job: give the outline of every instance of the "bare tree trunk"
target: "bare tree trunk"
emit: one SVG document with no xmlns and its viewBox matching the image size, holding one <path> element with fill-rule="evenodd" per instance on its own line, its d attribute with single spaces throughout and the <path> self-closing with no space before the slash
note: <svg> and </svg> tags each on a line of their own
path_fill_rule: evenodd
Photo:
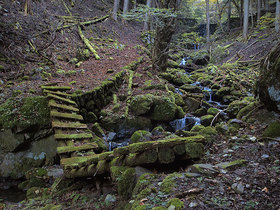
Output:
<svg viewBox="0 0 280 210">
<path fill-rule="evenodd" d="M 142 30 L 147 31 L 149 30 L 149 14 L 147 13 L 145 14 L 144 29 Z M 152 0 L 147 0 L 147 7 L 149 7 L 150 9 L 152 2 Z"/>
<path fill-rule="evenodd" d="M 129 0 L 124 0 L 123 10 L 123 14 L 126 14 L 128 11 L 129 4 Z"/>
<path fill-rule="evenodd" d="M 240 26 L 244 25 L 243 24 L 243 10 L 244 0 L 240 0 Z"/>
<path fill-rule="evenodd" d="M 133 8 L 136 9 L 137 7 L 137 0 L 133 0 Z"/>
<path fill-rule="evenodd" d="M 250 8 L 251 20 L 251 26 L 253 29 L 254 23 L 253 10 L 253 0 L 249 0 L 250 4 Z"/>
<path fill-rule="evenodd" d="M 210 40 L 210 22 L 209 7 L 209 0 L 206 0 L 206 39 L 208 43 Z"/>
<path fill-rule="evenodd" d="M 280 17 L 280 0 L 276 0 L 276 16 L 275 25 L 275 29 L 278 34 L 279 31 Z"/>
<path fill-rule="evenodd" d="M 259 21 L 261 16 L 261 0 L 257 0 L 257 21 Z"/>
<path fill-rule="evenodd" d="M 114 0 L 114 4 L 112 17 L 116 22 L 117 20 L 117 12 L 119 8 L 119 6 L 120 0 Z"/>
<path fill-rule="evenodd" d="M 227 30 L 230 31 L 230 25 L 231 11 L 231 0 L 229 0 L 228 3 L 228 19 L 227 26 Z"/>
<path fill-rule="evenodd" d="M 248 22 L 249 16 L 248 18 L 249 14 L 249 0 L 244 0 L 244 15 L 243 30 L 243 39 L 246 40 L 247 40 L 248 32 Z"/>
<path fill-rule="evenodd" d="M 216 11 L 217 19 L 219 20 L 217 20 L 220 26 L 222 32 L 224 32 L 223 25 L 222 24 L 222 20 L 221 13 L 223 12 L 220 12 L 220 7 L 219 0 L 217 0 L 216 7 L 217 13 Z"/>
</svg>

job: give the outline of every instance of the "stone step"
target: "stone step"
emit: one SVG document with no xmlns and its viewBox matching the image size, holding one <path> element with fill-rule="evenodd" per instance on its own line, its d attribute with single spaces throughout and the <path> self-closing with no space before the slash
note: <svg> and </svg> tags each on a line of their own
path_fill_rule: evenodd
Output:
<svg viewBox="0 0 280 210">
<path fill-rule="evenodd" d="M 72 97 L 72 94 L 64 93 L 66 92 L 56 91 L 48 90 L 44 89 L 43 92 L 47 94 L 49 93 L 54 94 L 59 96 Z"/>
<path fill-rule="evenodd" d="M 56 100 L 51 99 L 48 104 L 49 104 L 50 108 L 51 107 L 57 108 L 65 110 L 70 111 L 78 112 L 80 110 L 77 108 L 69 105 L 59 104 L 54 101 Z"/>
<path fill-rule="evenodd" d="M 42 89 L 49 90 L 71 90 L 71 87 L 67 86 L 41 86 Z"/>
<path fill-rule="evenodd" d="M 50 114 L 52 116 L 50 117 L 61 118 L 65 119 L 78 120 L 83 120 L 83 116 L 81 115 L 80 115 L 73 113 L 74 114 L 70 113 L 65 113 L 52 110 Z"/>
<path fill-rule="evenodd" d="M 54 94 L 48 93 L 47 96 L 47 98 L 52 99 L 58 100 L 72 105 L 77 105 L 76 102 L 66 98 L 55 95 Z"/>
<path fill-rule="evenodd" d="M 67 168 L 69 167 L 73 168 L 72 167 L 78 166 L 94 158 L 97 158 L 97 160 L 99 156 L 95 154 L 91 154 L 93 155 L 83 156 L 67 158 L 62 158 L 60 161 L 60 163 L 62 166 Z"/>
<path fill-rule="evenodd" d="M 80 133 L 76 134 L 56 134 L 54 135 L 55 139 L 67 140 L 70 139 L 70 140 L 73 139 L 88 139 L 93 137 L 92 134 L 88 133 Z"/>
<path fill-rule="evenodd" d="M 70 123 L 72 122 L 67 123 L 58 121 L 53 121 L 52 123 L 52 127 L 55 128 L 67 128 L 82 129 L 87 129 L 87 125 L 82 123 L 76 122 Z"/>
<path fill-rule="evenodd" d="M 98 145 L 94 143 L 86 143 L 88 144 L 84 144 L 79 146 L 71 146 L 57 147 L 57 153 L 60 154 L 72 152 L 78 151 L 89 150 L 98 148 Z"/>
</svg>

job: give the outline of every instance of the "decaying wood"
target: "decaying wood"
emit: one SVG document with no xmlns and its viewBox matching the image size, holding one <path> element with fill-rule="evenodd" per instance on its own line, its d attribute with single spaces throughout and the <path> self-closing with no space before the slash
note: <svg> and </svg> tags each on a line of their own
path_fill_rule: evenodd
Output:
<svg viewBox="0 0 280 210">
<path fill-rule="evenodd" d="M 87 47 L 93 54 L 95 58 L 95 59 L 99 60 L 100 58 L 95 49 L 94 48 L 93 44 L 83 35 L 81 28 L 81 26 L 78 26 L 78 32 L 82 40 Z"/>
</svg>

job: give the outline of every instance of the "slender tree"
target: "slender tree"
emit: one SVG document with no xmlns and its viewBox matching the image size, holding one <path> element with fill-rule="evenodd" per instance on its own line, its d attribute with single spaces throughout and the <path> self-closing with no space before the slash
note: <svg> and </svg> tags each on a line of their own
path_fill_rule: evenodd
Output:
<svg viewBox="0 0 280 210">
<path fill-rule="evenodd" d="M 280 17 L 280 0 L 276 0 L 276 14 L 275 25 L 275 29 L 278 34 L 279 31 Z"/>
<path fill-rule="evenodd" d="M 148 31 L 149 29 L 149 15 L 147 12 L 145 15 L 144 27 L 144 31 Z M 147 7 L 149 7 L 150 9 L 152 2 L 152 0 L 147 0 Z"/>
<path fill-rule="evenodd" d="M 209 0 L 206 0 L 206 39 L 208 43 L 210 40 L 210 17 L 209 12 L 210 14 L 209 9 Z"/>
<path fill-rule="evenodd" d="M 261 0 L 257 0 L 257 21 L 259 21 L 261 16 Z"/>
<path fill-rule="evenodd" d="M 231 11 L 231 0 L 229 0 L 228 3 L 228 17 L 227 26 L 227 30 L 230 31 L 230 25 Z"/>
<path fill-rule="evenodd" d="M 249 0 L 244 0 L 244 14 L 243 29 L 243 39 L 246 40 L 247 40 L 248 32 L 248 27 L 249 11 Z"/>
<path fill-rule="evenodd" d="M 117 12 L 119 8 L 119 6 L 120 0 L 114 0 L 113 14 L 112 15 L 113 19 L 117 21 Z"/>
<path fill-rule="evenodd" d="M 123 10 L 123 14 L 126 14 L 128 11 L 129 4 L 129 0 L 124 0 Z"/>
<path fill-rule="evenodd" d="M 25 0 L 24 5 L 24 15 L 32 14 L 31 13 L 31 9 L 30 0 Z"/>
</svg>

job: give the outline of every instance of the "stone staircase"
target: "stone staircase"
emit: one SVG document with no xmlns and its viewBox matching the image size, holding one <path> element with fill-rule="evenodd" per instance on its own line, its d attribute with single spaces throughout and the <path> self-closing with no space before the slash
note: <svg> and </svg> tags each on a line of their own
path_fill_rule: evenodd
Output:
<svg viewBox="0 0 280 210">
<path fill-rule="evenodd" d="M 57 152 L 61 158 L 61 163 L 67 163 L 69 158 L 94 155 L 98 145 L 93 141 L 93 137 L 91 133 L 87 129 L 87 125 L 83 123 L 84 120 L 82 115 L 79 114 L 79 110 L 75 101 L 71 100 L 72 93 L 71 95 L 69 92 L 72 88 L 68 86 L 58 86 L 51 84 L 53 85 L 46 85 L 41 87 L 48 100 L 48 104 L 50 109 L 50 114 L 52 121 L 52 126 L 55 132 L 54 136 L 57 142 Z"/>
</svg>

